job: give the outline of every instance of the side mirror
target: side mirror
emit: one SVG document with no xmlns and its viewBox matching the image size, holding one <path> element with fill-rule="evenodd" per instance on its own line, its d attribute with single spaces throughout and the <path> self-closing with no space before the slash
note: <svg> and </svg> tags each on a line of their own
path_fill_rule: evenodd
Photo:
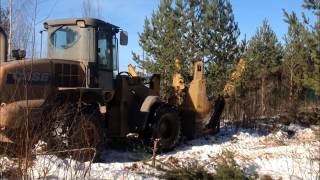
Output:
<svg viewBox="0 0 320 180">
<path fill-rule="evenodd" d="M 128 43 L 128 32 L 124 31 L 121 31 L 120 34 L 120 45 L 126 46 Z"/>
</svg>

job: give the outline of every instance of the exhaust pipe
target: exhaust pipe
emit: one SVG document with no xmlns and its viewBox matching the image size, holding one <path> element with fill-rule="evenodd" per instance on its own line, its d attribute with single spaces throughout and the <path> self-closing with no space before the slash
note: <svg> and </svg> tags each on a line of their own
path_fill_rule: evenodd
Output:
<svg viewBox="0 0 320 180">
<path fill-rule="evenodd" d="M 8 44 L 7 37 L 3 29 L 0 26 L 0 66 L 1 64 L 1 63 L 6 62 L 7 62 L 7 50 Z"/>
</svg>

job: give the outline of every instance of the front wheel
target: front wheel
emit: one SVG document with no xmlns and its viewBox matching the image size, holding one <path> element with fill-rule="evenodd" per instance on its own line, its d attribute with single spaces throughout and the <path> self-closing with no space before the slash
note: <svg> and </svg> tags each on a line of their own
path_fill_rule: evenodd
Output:
<svg viewBox="0 0 320 180">
<path fill-rule="evenodd" d="M 103 139 L 103 133 L 101 127 L 101 120 L 99 115 L 96 111 L 92 113 L 84 113 L 79 117 L 78 121 L 74 123 L 70 130 L 70 137 L 68 137 L 68 149 L 75 150 L 80 150 L 71 153 L 71 154 L 75 160 L 76 159 L 80 161 L 86 161 L 92 159 L 90 158 L 99 159 L 99 153 L 101 150 Z"/>
<path fill-rule="evenodd" d="M 181 133 L 181 124 L 179 115 L 178 111 L 171 107 L 166 105 L 162 105 L 157 108 L 154 113 L 153 116 L 155 119 L 155 123 L 153 127 L 152 138 L 153 140 L 158 139 L 159 139 L 159 149 L 162 151 L 169 151 L 176 147 L 179 142 Z"/>
<path fill-rule="evenodd" d="M 103 142 L 103 133 L 102 129 L 103 118 L 96 108 L 90 106 L 81 108 L 79 112 L 76 106 L 71 103 L 65 103 L 52 108 L 53 110 L 49 111 L 49 117 L 51 117 L 48 122 L 49 126 L 49 132 L 46 139 L 48 143 L 48 150 L 55 152 L 59 152 L 59 154 L 63 155 L 68 154 L 72 156 L 72 158 L 82 161 L 90 160 L 93 156 L 95 158 L 101 149 Z"/>
</svg>

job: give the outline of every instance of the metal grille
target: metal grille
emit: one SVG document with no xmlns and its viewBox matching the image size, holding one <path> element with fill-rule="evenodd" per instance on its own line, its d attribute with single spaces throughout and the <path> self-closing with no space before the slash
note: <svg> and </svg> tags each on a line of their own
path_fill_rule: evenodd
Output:
<svg viewBox="0 0 320 180">
<path fill-rule="evenodd" d="M 63 87 L 74 87 L 79 85 L 79 77 L 80 79 L 79 73 L 79 69 L 78 65 L 70 64 L 55 64 L 55 82 L 56 86 Z"/>
</svg>

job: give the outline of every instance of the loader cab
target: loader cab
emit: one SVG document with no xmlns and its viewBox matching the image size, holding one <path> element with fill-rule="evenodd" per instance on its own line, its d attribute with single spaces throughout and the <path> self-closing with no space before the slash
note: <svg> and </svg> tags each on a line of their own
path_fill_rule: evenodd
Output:
<svg viewBox="0 0 320 180">
<path fill-rule="evenodd" d="M 93 88 L 101 88 L 106 91 L 113 91 L 113 81 L 114 71 L 118 71 L 118 37 L 117 35 L 120 31 L 120 45 L 127 45 L 127 33 L 120 30 L 120 28 L 116 26 L 98 19 L 88 18 L 71 18 L 69 19 L 64 19 L 48 21 L 43 24 L 48 33 L 48 37 L 47 42 L 48 46 L 48 59 L 60 59 L 74 61 L 78 61 L 84 65 L 86 70 L 86 86 Z"/>
</svg>

